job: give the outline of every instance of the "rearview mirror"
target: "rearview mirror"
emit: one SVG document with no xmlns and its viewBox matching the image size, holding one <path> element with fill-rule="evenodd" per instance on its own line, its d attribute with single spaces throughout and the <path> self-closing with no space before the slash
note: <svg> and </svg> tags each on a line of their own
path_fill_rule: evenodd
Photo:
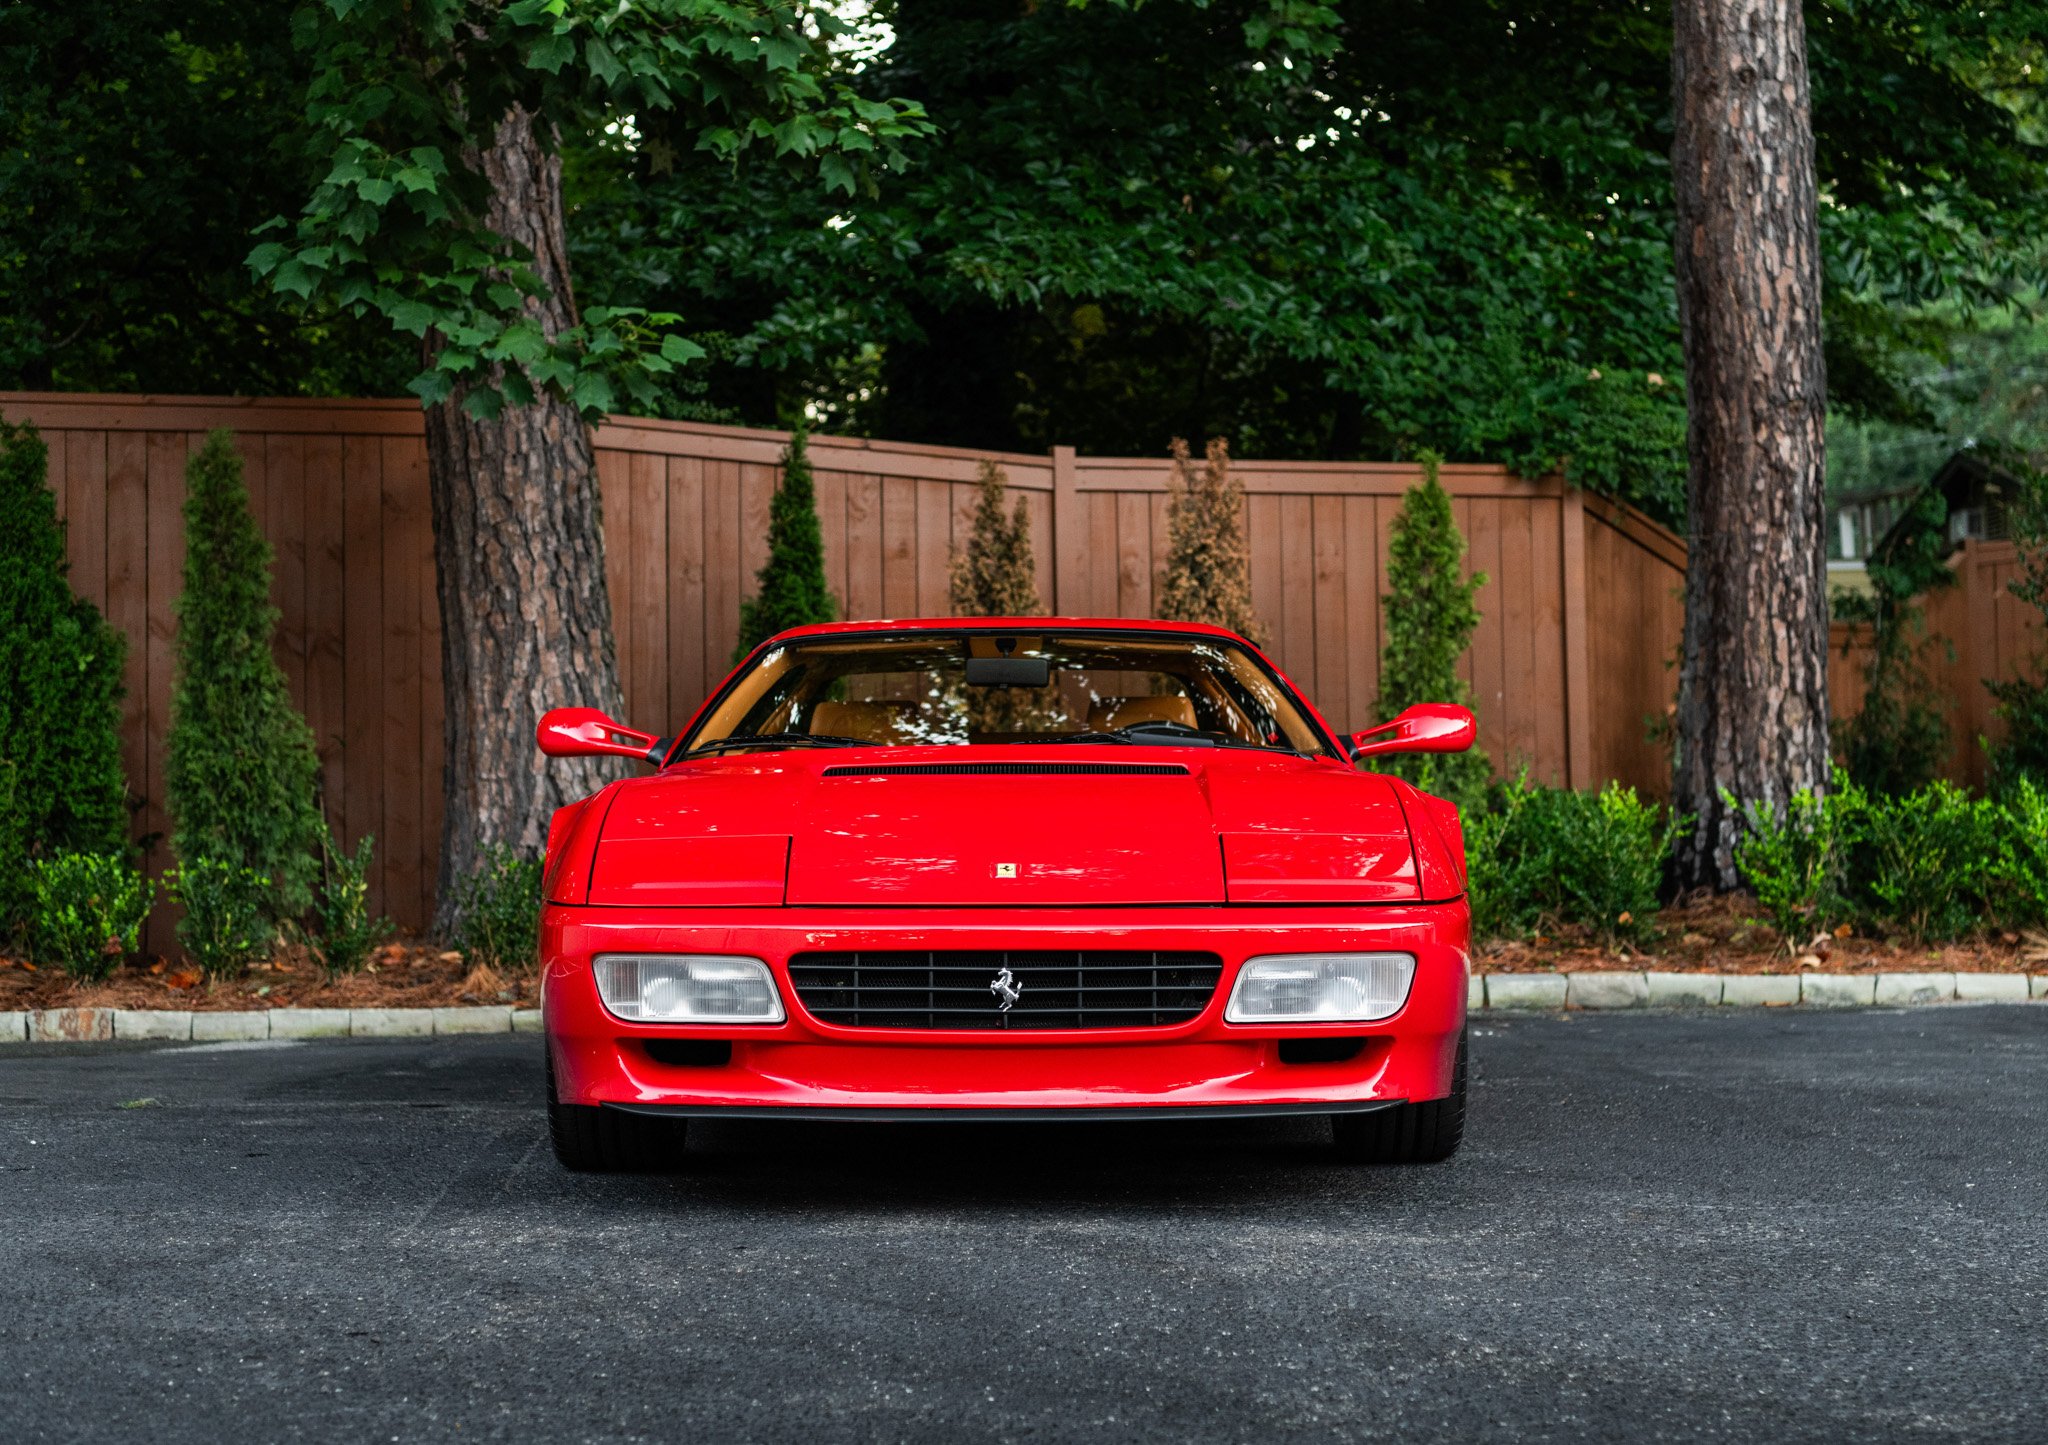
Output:
<svg viewBox="0 0 2048 1445">
<path fill-rule="evenodd" d="M 1389 722 L 1353 735 L 1351 739 L 1354 758 L 1396 752 L 1449 753 L 1467 751 L 1476 740 L 1476 719 L 1469 709 L 1457 705 L 1426 703 L 1409 707 Z"/>
<path fill-rule="evenodd" d="M 625 727 L 598 709 L 575 707 L 549 710 L 540 721 L 536 735 L 539 749 L 550 757 L 621 756 L 659 764 L 668 749 L 668 740 Z"/>
</svg>

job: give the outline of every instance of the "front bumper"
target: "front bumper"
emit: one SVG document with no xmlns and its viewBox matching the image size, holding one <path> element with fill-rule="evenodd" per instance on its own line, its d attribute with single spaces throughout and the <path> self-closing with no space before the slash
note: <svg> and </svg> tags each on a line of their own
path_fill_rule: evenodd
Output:
<svg viewBox="0 0 2048 1445">
<path fill-rule="evenodd" d="M 1080 1111 L 1190 1110 L 1200 1114 L 1339 1112 L 1448 1095 L 1467 997 L 1469 923 L 1465 904 L 1406 907 L 1243 907 L 1126 909 L 634 909 L 546 906 L 542 930 L 544 1022 L 560 1101 L 687 1115 L 877 1117 L 1061 1117 Z M 1199 1016 L 1184 1024 L 1136 1029 L 975 1031 L 844 1027 L 811 1018 L 790 983 L 786 963 L 795 952 L 849 949 L 1012 949 L 1081 947 L 1212 951 L 1224 960 L 1217 991 Z M 723 953 L 762 958 L 773 972 L 789 1018 L 777 1025 L 684 1026 L 621 1021 L 602 1006 L 590 967 L 593 956 L 606 952 Z M 1388 950 L 1412 951 L 1418 964 L 1409 999 L 1395 1015 L 1373 1023 L 1228 1024 L 1223 1009 L 1242 962 L 1261 953 Z M 730 1040 L 731 1060 L 720 1064 L 662 1063 L 647 1049 L 651 1041 Z M 1357 1052 L 1339 1061 L 1290 1062 L 1282 1058 L 1282 1042 L 1322 1036 L 1359 1040 Z"/>
</svg>

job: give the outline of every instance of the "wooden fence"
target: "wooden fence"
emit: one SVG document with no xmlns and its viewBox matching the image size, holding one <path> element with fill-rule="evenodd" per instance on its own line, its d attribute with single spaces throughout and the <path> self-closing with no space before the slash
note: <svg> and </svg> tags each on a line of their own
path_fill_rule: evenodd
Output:
<svg viewBox="0 0 2048 1445">
<path fill-rule="evenodd" d="M 67 523 L 74 585 L 130 637 L 123 756 L 141 802 L 138 836 L 162 833 L 162 758 L 170 689 L 173 602 L 181 586 L 184 461 L 210 428 L 237 433 L 257 517 L 276 550 L 277 653 L 318 740 L 329 812 L 346 841 L 376 833 L 378 905 L 415 927 L 429 913 L 441 812 L 440 652 L 422 421 L 414 403 L 0 394 L 0 415 L 37 423 L 51 447 L 51 481 Z M 1668 782 L 1668 746 L 1657 736 L 1675 687 L 1685 549 L 1679 539 L 1627 508 L 1490 466 L 1449 466 L 1442 474 L 1484 585 L 1480 626 L 1463 665 L 1495 766 L 1583 787 L 1614 776 L 1661 795 Z M 627 720 L 650 730 L 672 731 L 724 673 L 737 632 L 739 608 L 764 557 L 767 514 L 786 433 L 619 418 L 595 433 Z M 1246 485 L 1254 599 L 1276 660 L 1340 728 L 1364 727 L 1374 716 L 1390 523 L 1418 471 L 1405 464 L 1244 462 L 1234 467 Z M 847 617 L 944 616 L 950 550 L 966 536 L 982 452 L 819 436 L 811 444 L 830 578 Z M 1060 447 L 1045 455 L 995 455 L 1030 509 L 1041 596 L 1064 616 L 1148 616 L 1165 542 L 1166 459 L 1090 459 Z"/>
</svg>

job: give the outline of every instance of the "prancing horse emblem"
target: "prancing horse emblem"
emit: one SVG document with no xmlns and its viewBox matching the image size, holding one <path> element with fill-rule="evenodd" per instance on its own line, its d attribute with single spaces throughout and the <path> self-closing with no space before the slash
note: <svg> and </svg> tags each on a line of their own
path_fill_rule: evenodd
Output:
<svg viewBox="0 0 2048 1445">
<path fill-rule="evenodd" d="M 1000 1012 L 1007 1013 L 1021 996 L 1021 986 L 1016 980 L 1010 968 L 1006 964 L 988 987 L 997 998 Z"/>
</svg>

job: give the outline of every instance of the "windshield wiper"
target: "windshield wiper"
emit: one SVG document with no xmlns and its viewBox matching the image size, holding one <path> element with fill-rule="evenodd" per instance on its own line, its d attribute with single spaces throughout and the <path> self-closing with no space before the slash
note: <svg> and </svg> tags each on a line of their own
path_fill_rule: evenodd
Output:
<svg viewBox="0 0 2048 1445">
<path fill-rule="evenodd" d="M 764 746 L 777 748 L 810 746 L 831 747 L 862 747 L 875 745 L 871 740 L 844 736 L 788 732 L 735 735 L 693 747 L 682 756 L 691 757 L 742 747 Z"/>
</svg>

